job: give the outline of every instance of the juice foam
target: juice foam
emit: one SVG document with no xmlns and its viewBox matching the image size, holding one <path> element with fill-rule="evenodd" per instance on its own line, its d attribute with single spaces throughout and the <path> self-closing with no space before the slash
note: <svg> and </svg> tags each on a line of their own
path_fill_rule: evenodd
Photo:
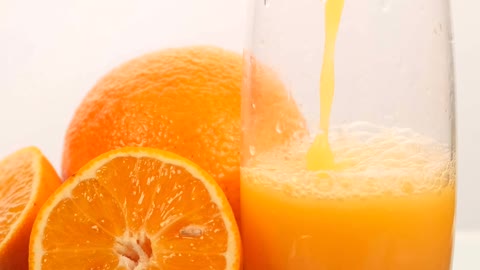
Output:
<svg viewBox="0 0 480 270">
<path fill-rule="evenodd" d="M 323 170 L 311 171 L 306 169 L 306 155 L 312 140 L 308 138 L 303 138 L 269 152 L 259 153 L 250 160 L 242 169 L 243 180 L 260 187 L 286 194 L 292 197 L 329 198 L 366 197 L 378 195 L 389 195 L 402 196 L 425 192 L 439 191 L 446 186 L 454 186 L 455 178 L 455 165 L 448 145 L 439 143 L 434 140 L 416 133 L 408 129 L 392 128 L 384 128 L 366 123 L 356 123 L 331 129 L 330 136 L 330 142 L 335 161 L 335 167 L 330 170 Z"/>
</svg>

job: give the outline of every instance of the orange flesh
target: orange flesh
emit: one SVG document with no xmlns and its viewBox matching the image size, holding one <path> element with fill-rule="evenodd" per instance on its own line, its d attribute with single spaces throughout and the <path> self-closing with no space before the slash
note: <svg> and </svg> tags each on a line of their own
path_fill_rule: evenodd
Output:
<svg viewBox="0 0 480 270">
<path fill-rule="evenodd" d="M 96 170 L 96 176 L 81 181 L 71 190 L 71 195 L 62 199 L 50 212 L 48 219 L 53 221 L 47 223 L 43 232 L 42 247 L 43 245 L 42 269 L 58 269 L 68 265 L 68 269 L 114 269 L 119 266 L 127 267 L 121 269 L 132 269 L 137 265 L 142 264 L 150 269 L 226 269 L 226 254 L 228 246 L 228 232 L 219 207 L 212 199 L 205 185 L 182 167 L 165 163 L 157 159 L 146 157 L 122 157 L 113 159 Z"/>
<path fill-rule="evenodd" d="M 32 180 L 34 177 L 35 172 L 31 163 L 32 159 L 31 154 L 27 152 L 22 152 L 14 159 L 5 160 L 0 168 L 0 196 L 1 200 L 0 207 L 0 239 L 4 239 L 10 231 L 10 226 L 17 221 L 26 205 L 29 201 L 29 198 L 32 191 Z"/>
<path fill-rule="evenodd" d="M 60 184 L 60 179 L 51 165 L 38 149 L 34 147 L 27 147 L 12 154 L 0 162 L 0 264 L 2 269 L 14 269 L 19 270 L 28 269 L 28 251 L 30 232 L 38 211 L 41 206 Z"/>
</svg>

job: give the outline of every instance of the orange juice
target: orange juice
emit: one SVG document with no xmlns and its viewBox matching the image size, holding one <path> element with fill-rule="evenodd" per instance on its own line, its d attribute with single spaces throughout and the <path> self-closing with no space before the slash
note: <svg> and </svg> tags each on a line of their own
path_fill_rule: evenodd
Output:
<svg viewBox="0 0 480 270">
<path fill-rule="evenodd" d="M 334 129 L 330 128 L 330 117 L 335 88 L 335 45 L 341 22 L 344 0 L 322 0 L 324 4 L 325 21 L 323 61 L 320 77 L 320 117 L 319 132 L 312 138 L 304 138 L 266 152 L 255 154 L 242 164 L 241 181 L 242 240 L 244 249 L 244 270 L 450 270 L 455 200 L 455 164 L 450 147 L 405 129 L 380 127 L 365 123 L 354 123 Z"/>
<path fill-rule="evenodd" d="M 450 268 L 455 200 L 455 172 L 449 147 L 407 130 L 378 128 L 367 124 L 353 124 L 331 132 L 331 145 L 335 158 L 335 167 L 329 170 L 310 171 L 306 169 L 306 155 L 312 140 L 298 141 L 266 153 L 257 154 L 243 166 L 241 183 L 242 201 L 242 236 L 244 247 L 246 270 L 306 270 L 310 269 L 341 270 L 446 270 Z"/>
<path fill-rule="evenodd" d="M 328 169 L 332 167 L 334 163 L 334 158 L 329 143 L 328 139 L 330 120 L 331 109 L 333 101 L 335 86 L 335 48 L 337 36 L 340 25 L 341 17 L 344 5 L 344 0 L 325 0 L 325 43 L 324 47 L 322 68 L 320 76 L 320 86 L 319 90 L 320 102 L 320 127 L 321 133 L 317 135 L 308 152 L 306 153 L 307 157 L 306 163 L 309 170 L 313 170 Z"/>
</svg>

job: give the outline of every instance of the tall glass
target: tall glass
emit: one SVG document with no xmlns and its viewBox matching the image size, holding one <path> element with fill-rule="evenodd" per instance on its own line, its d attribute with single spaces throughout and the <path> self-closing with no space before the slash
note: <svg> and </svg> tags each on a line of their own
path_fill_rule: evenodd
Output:
<svg viewBox="0 0 480 270">
<path fill-rule="evenodd" d="M 314 269 L 337 270 L 443 270 L 450 269 L 455 210 L 455 138 L 454 89 L 449 0 L 254 0 L 253 4 L 250 47 L 245 50 L 244 86 L 242 96 L 242 127 L 243 137 L 241 179 L 241 225 L 244 248 L 244 266 L 246 270 Z"/>
</svg>

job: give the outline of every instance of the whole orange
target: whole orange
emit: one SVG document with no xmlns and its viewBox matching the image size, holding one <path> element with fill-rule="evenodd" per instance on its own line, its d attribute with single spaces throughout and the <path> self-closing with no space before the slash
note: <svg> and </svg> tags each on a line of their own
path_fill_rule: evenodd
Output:
<svg viewBox="0 0 480 270">
<path fill-rule="evenodd" d="M 213 176 L 226 194 L 238 221 L 239 215 L 239 172 L 240 160 L 242 59 L 241 55 L 218 48 L 206 46 L 197 46 L 164 50 L 144 55 L 132 60 L 113 70 L 99 81 L 87 95 L 75 113 L 66 134 L 63 156 L 62 173 L 64 179 L 68 178 L 90 160 L 107 151 L 127 146 L 153 147 L 174 152 L 195 162 Z M 273 72 L 253 62 L 250 69 L 251 81 L 249 95 L 255 115 L 253 128 L 258 136 L 252 144 L 258 151 L 286 141 L 295 133 L 305 131 L 305 122 L 294 101 L 289 98 L 286 90 Z M 282 132 L 275 131 L 278 125 L 282 126 Z M 285 112 L 280 114 L 272 112 Z"/>
</svg>

